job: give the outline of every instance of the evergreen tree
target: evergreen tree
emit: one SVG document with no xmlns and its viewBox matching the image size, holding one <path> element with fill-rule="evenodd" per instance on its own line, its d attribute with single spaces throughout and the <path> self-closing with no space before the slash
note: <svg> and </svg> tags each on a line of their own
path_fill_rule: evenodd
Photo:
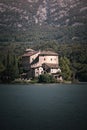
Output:
<svg viewBox="0 0 87 130">
<path fill-rule="evenodd" d="M 61 57 L 60 60 L 60 67 L 62 71 L 62 75 L 64 80 L 71 80 L 71 74 L 72 74 L 70 66 L 70 62 L 68 58 L 64 56 L 65 57 Z"/>
<path fill-rule="evenodd" d="M 4 71 L 5 69 L 5 67 L 1 61 L 0 63 L 0 73 Z"/>
<path fill-rule="evenodd" d="M 14 80 L 14 79 L 19 77 L 18 63 L 16 56 L 11 53 L 8 52 L 6 62 L 7 60 L 6 64 L 5 69 L 2 73 L 1 76 L 1 80 L 4 82 L 8 82 L 8 83 Z"/>
</svg>

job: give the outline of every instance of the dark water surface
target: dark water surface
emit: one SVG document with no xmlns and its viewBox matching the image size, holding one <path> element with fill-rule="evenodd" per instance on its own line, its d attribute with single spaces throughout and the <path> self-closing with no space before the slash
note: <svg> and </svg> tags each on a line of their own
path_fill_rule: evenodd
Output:
<svg viewBox="0 0 87 130">
<path fill-rule="evenodd" d="M 56 84 L 40 85 L 36 84 L 38 85 L 0 85 L 0 130 L 87 130 L 87 84 L 80 84 L 74 85 L 68 84 L 69 85 Z"/>
</svg>

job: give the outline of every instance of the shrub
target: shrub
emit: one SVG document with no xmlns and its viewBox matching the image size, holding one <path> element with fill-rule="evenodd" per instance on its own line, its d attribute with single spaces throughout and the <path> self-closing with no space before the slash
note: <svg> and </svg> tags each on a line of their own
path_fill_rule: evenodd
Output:
<svg viewBox="0 0 87 130">
<path fill-rule="evenodd" d="M 44 75 L 40 75 L 38 78 L 38 82 L 41 83 L 55 83 L 56 81 L 56 80 L 52 75 L 46 74 L 42 74 Z"/>
</svg>

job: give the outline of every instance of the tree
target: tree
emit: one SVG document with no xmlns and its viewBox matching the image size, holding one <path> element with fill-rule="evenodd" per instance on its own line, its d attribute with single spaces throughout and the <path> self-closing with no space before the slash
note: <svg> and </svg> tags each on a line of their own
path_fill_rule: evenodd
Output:
<svg viewBox="0 0 87 130">
<path fill-rule="evenodd" d="M 72 72 L 70 66 L 70 62 L 68 58 L 64 56 L 65 57 L 61 57 L 60 60 L 60 66 L 62 73 L 63 79 L 66 80 L 71 80 L 71 76 Z"/>
<path fill-rule="evenodd" d="M 18 63 L 18 61 L 16 57 L 16 56 L 9 52 L 8 52 L 6 60 L 6 65 L 4 71 L 2 71 L 1 76 L 1 77 L 2 82 L 6 83 L 4 82 L 8 83 L 14 80 L 14 79 L 19 77 Z"/>
<path fill-rule="evenodd" d="M 22 61 L 22 57 L 19 57 L 18 60 L 18 64 L 19 74 L 21 74 L 25 71 L 23 71 Z"/>
<path fill-rule="evenodd" d="M 4 71 L 5 69 L 5 65 L 4 67 L 3 63 L 0 63 L 0 73 Z"/>
</svg>

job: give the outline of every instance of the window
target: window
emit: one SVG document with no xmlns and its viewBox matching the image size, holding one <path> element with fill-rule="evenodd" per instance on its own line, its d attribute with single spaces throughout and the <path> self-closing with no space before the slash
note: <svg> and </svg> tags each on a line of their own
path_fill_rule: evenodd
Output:
<svg viewBox="0 0 87 130">
<path fill-rule="evenodd" d="M 41 74 L 43 74 L 43 71 L 41 71 Z"/>
<path fill-rule="evenodd" d="M 50 60 L 52 61 L 52 57 Z"/>
<path fill-rule="evenodd" d="M 32 58 L 32 62 L 34 59 L 35 58 Z"/>
<path fill-rule="evenodd" d="M 44 57 L 44 62 L 46 60 Z"/>
</svg>

